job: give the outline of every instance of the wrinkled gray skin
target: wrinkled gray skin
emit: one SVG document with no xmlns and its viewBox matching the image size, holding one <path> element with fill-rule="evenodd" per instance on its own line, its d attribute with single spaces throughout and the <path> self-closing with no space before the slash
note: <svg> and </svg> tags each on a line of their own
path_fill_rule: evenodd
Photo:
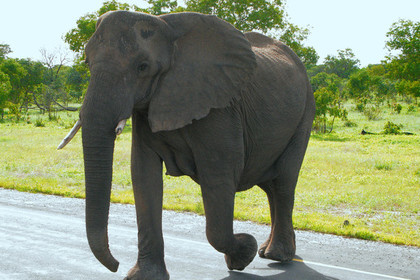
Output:
<svg viewBox="0 0 420 280">
<path fill-rule="evenodd" d="M 162 162 L 166 165 L 168 174 L 175 176 L 188 175 L 201 186 L 206 216 L 206 232 L 208 240 L 215 249 L 224 254 L 229 269 L 242 270 L 252 261 L 258 250 L 255 238 L 247 234 L 234 234 L 232 226 L 235 192 L 246 190 L 257 184 L 266 192 L 269 200 L 272 222 L 271 235 L 258 251 L 261 257 L 283 262 L 291 260 L 295 253 L 295 237 L 292 225 L 292 215 L 295 187 L 310 133 L 315 109 L 313 96 L 304 67 L 295 54 L 283 44 L 256 33 L 243 34 L 227 23 L 215 17 L 191 13 L 170 14 L 158 17 L 140 13 L 119 11 L 105 14 L 99 19 L 96 31 L 86 46 L 86 54 L 91 73 L 91 79 L 81 112 L 86 185 L 86 222 L 88 241 L 93 252 L 100 262 L 112 271 L 117 271 L 118 263 L 109 252 L 107 230 L 112 174 L 112 164 L 116 125 L 122 120 L 132 117 L 132 140 L 131 171 L 137 213 L 139 250 L 137 263 L 130 271 L 126 279 L 169 279 L 164 260 L 164 249 L 161 225 L 162 203 Z"/>
</svg>

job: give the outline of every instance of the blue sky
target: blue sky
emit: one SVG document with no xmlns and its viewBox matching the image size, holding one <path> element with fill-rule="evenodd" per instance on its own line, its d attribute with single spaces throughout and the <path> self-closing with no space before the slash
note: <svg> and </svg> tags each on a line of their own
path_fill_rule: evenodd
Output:
<svg viewBox="0 0 420 280">
<path fill-rule="evenodd" d="M 420 0 L 354 0 L 350 1 L 334 0 L 288 0 L 286 8 L 290 22 L 302 26 L 310 26 L 311 33 L 305 45 L 313 46 L 321 57 L 319 61 L 321 64 L 326 55 L 336 55 L 338 49 L 351 48 L 363 66 L 380 62 L 387 53 L 385 49 L 386 34 L 392 23 L 400 19 L 409 19 L 415 21 L 420 21 Z M 0 43 L 10 44 L 13 52 L 9 57 L 30 58 L 37 60 L 41 60 L 40 48 L 51 52 L 59 48 L 64 50 L 68 49 L 62 38 L 65 33 L 76 26 L 76 21 L 80 16 L 97 10 L 101 7 L 104 0 L 67 0 L 63 1 L 53 0 L 1 0 L 0 11 Z M 118 1 L 145 7 L 147 1 L 121 0 Z M 73 53 L 68 51 L 70 59 Z"/>
</svg>

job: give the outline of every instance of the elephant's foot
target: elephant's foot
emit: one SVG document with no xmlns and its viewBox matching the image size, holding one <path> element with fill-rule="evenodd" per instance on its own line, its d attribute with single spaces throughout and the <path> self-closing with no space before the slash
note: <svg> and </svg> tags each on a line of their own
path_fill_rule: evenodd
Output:
<svg viewBox="0 0 420 280">
<path fill-rule="evenodd" d="M 124 280 L 169 280 L 169 274 L 166 269 L 165 264 L 160 264 L 149 261 L 144 261 L 143 259 L 141 264 L 137 263 L 136 264 L 129 272 L 127 276 Z"/>
<path fill-rule="evenodd" d="M 256 239 L 252 236 L 248 234 L 235 234 L 235 239 L 237 244 L 235 248 L 231 254 L 225 254 L 225 260 L 227 265 L 230 270 L 242 270 L 250 263 L 251 263 L 255 256 L 258 248 Z"/>
<path fill-rule="evenodd" d="M 264 256 L 267 247 L 268 247 L 269 244 L 271 240 L 271 237 L 269 237 L 260 247 L 258 251 L 258 253 L 261 258 L 265 258 L 265 254 Z"/>
<path fill-rule="evenodd" d="M 281 262 L 288 262 L 292 260 L 295 255 L 296 249 L 294 232 L 293 235 L 288 238 L 287 237 L 287 241 L 278 239 L 279 238 L 273 238 L 272 240 L 268 240 L 264 243 L 263 243 L 258 251 L 258 253 L 261 258 L 265 258 L 270 259 Z"/>
</svg>

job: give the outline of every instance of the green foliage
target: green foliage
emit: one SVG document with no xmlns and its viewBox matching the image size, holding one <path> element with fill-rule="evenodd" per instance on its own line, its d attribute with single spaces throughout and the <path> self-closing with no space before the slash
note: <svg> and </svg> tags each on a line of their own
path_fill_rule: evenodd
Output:
<svg viewBox="0 0 420 280">
<path fill-rule="evenodd" d="M 394 112 L 397 112 L 395 113 L 400 114 L 402 110 L 402 105 L 398 103 L 394 103 L 392 106 Z"/>
<path fill-rule="evenodd" d="M 54 107 L 58 106 L 60 110 L 65 109 L 75 109 L 65 107 L 58 102 L 68 103 L 72 98 L 77 99 L 82 95 L 82 91 L 87 82 L 87 78 L 77 80 L 68 78 L 72 72 L 68 71 L 69 67 L 62 64 L 66 60 L 62 58 L 60 64 L 54 65 L 54 59 L 57 54 L 47 54 L 44 52 L 46 60 L 42 63 L 33 61 L 29 59 L 22 59 L 2 58 L 0 61 L 0 111 L 2 120 L 6 111 L 14 116 L 17 121 L 21 119 L 22 115 L 27 113 L 35 105 L 40 108 L 43 112 L 48 111 L 50 116 Z M 77 94 L 71 95 L 66 91 L 72 89 L 78 90 Z"/>
<path fill-rule="evenodd" d="M 0 44 L 0 62 L 5 59 L 6 59 L 7 55 L 12 52 L 12 51 L 9 45 L 5 44 Z"/>
<path fill-rule="evenodd" d="M 46 126 L 44 120 L 41 118 L 37 118 L 35 121 L 34 126 L 37 127 L 44 127 Z"/>
<path fill-rule="evenodd" d="M 342 98 L 340 97 L 341 79 L 335 74 L 329 74 L 322 72 L 318 74 L 311 78 L 311 84 L 314 91 L 314 95 L 316 104 L 316 112 L 315 116 L 314 125 L 315 130 L 319 132 L 324 133 L 328 132 L 327 125 L 329 123 L 331 128 L 330 128 L 329 132 L 333 131 L 334 121 L 337 118 L 347 119 L 347 112 L 341 105 Z"/>
<path fill-rule="evenodd" d="M 392 163 L 386 162 L 378 162 L 376 163 L 375 164 L 375 168 L 378 170 L 382 170 L 387 171 L 392 170 L 393 166 L 392 167 Z"/>
<path fill-rule="evenodd" d="M 402 130 L 403 125 L 398 125 L 392 122 L 388 121 L 385 125 L 384 127 L 383 134 L 392 134 L 397 135 L 402 133 L 401 128 Z"/>
<path fill-rule="evenodd" d="M 412 81 L 402 79 L 397 82 L 396 81 L 395 87 L 398 93 L 402 96 L 410 96 L 414 98 L 416 101 L 420 96 L 420 80 Z"/>
<path fill-rule="evenodd" d="M 3 118 L 4 108 L 8 107 L 10 113 L 15 116 L 16 120 L 20 120 L 21 116 L 21 106 L 24 104 L 28 97 L 28 82 L 30 79 L 28 72 L 18 59 L 11 59 L 10 58 L 3 60 L 0 64 L 0 70 L 3 74 L 3 79 L 2 77 L 4 88 L 5 90 L 0 93 L 0 105 L 2 116 Z"/>
<path fill-rule="evenodd" d="M 285 27 L 284 8 L 284 4 L 282 0 L 244 0 L 240 1 L 230 0 L 186 0 L 185 3 L 186 4 L 185 11 L 189 11 L 215 15 L 231 23 L 238 29 L 242 31 L 246 31 L 259 30 L 265 33 L 272 29 L 277 29 Z"/>
<path fill-rule="evenodd" d="M 326 88 L 331 91 L 338 94 L 340 90 L 342 80 L 335 74 L 329 74 L 325 72 L 321 72 L 311 78 L 311 84 L 313 91 L 316 91 L 322 88 Z"/>
<path fill-rule="evenodd" d="M 372 121 L 381 119 L 382 114 L 382 110 L 381 110 L 379 105 L 370 105 L 366 106 L 366 104 L 363 108 L 363 115 L 366 116 L 369 121 Z"/>
<path fill-rule="evenodd" d="M 355 58 L 353 51 L 349 48 L 342 50 L 338 50 L 338 56 L 333 56 L 329 55 L 325 58 L 324 63 L 326 72 L 331 74 L 333 73 L 342 78 L 348 78 L 352 73 L 356 72 L 359 68 L 360 61 Z"/>
<path fill-rule="evenodd" d="M 392 24 L 392 25 L 386 35 L 388 39 L 386 46 L 389 51 L 389 54 L 386 58 L 387 65 L 386 66 L 389 71 L 389 75 L 393 78 L 399 81 L 396 86 L 399 94 L 411 96 L 417 100 L 420 95 L 420 83 L 419 79 L 420 75 L 420 23 L 402 19 Z"/>
<path fill-rule="evenodd" d="M 84 57 L 84 47 L 88 41 L 95 31 L 97 19 L 103 14 L 109 11 L 118 10 L 140 10 L 136 5 L 131 6 L 125 3 L 120 3 L 114 0 L 110 1 L 104 2 L 102 7 L 96 12 L 87 14 L 79 18 L 76 23 L 77 27 L 72 29 L 64 35 L 64 41 L 69 45 L 70 49 L 79 55 L 79 57 Z"/>
<path fill-rule="evenodd" d="M 303 42 L 306 40 L 310 33 L 308 28 L 301 28 L 291 23 L 286 23 L 284 27 L 280 29 L 281 35 L 277 38 L 295 51 L 295 52 L 300 58 L 306 67 L 309 69 L 316 66 L 317 61 L 318 63 L 319 56 L 313 47 L 304 46 Z"/>
<path fill-rule="evenodd" d="M 65 80 L 66 90 L 74 101 L 81 102 L 83 96 L 87 89 L 90 77 L 90 73 L 86 63 L 80 61 L 76 61 L 72 67 L 68 68 L 65 74 Z"/>
<path fill-rule="evenodd" d="M 178 6 L 178 2 L 176 0 L 172 1 L 168 0 L 147 0 L 147 2 L 150 6 L 148 8 L 144 9 L 140 9 L 140 11 L 154 15 L 159 15 L 166 14 L 172 12 L 180 12 L 184 11 L 184 8 Z"/>
<path fill-rule="evenodd" d="M 5 59 L 0 66 L 0 71 L 8 75 L 10 83 L 12 87 L 10 91 L 9 98 L 10 102 L 17 104 L 21 104 L 23 98 L 24 88 L 23 77 L 27 75 L 27 72 L 17 59 Z"/>
<path fill-rule="evenodd" d="M 21 118 L 21 112 L 18 104 L 13 103 L 9 102 L 8 103 L 8 108 L 10 113 L 15 117 L 16 121 L 19 121 Z"/>
<path fill-rule="evenodd" d="M 373 103 L 375 107 L 379 107 L 385 100 L 394 97 L 395 89 L 394 83 L 384 76 L 379 75 L 383 72 L 383 67 L 379 66 L 374 66 L 376 67 L 362 69 L 352 74 L 349 78 L 347 84 L 347 93 L 349 97 L 355 100 L 359 111 L 369 110 L 368 115 L 374 114 L 378 112 L 378 108 L 368 109 L 373 107 L 366 106 Z"/>
<path fill-rule="evenodd" d="M 97 16 L 93 14 L 88 14 L 78 19 L 76 23 L 77 27 L 71 30 L 65 34 L 65 42 L 68 43 L 71 50 L 81 55 L 83 53 L 85 45 L 94 32 L 95 30 Z"/>
<path fill-rule="evenodd" d="M 407 109 L 407 113 L 413 113 L 417 112 L 416 106 L 413 105 L 409 105 Z"/>
<path fill-rule="evenodd" d="M 403 79 L 411 81 L 415 81 L 419 79 L 420 71 L 420 22 L 415 22 L 408 20 L 401 19 L 393 24 L 386 35 L 388 39 L 386 46 L 390 52 L 389 56 L 387 57 L 388 67 L 392 76 L 398 79 Z M 391 52 L 394 51 L 394 54 Z"/>
<path fill-rule="evenodd" d="M 344 126 L 347 127 L 356 127 L 358 126 L 357 123 L 351 120 L 348 120 L 348 119 L 344 121 Z"/>
<path fill-rule="evenodd" d="M 0 110 L 1 118 L 3 121 L 4 115 L 4 109 L 5 109 L 7 105 L 7 101 L 9 97 L 10 92 L 12 88 L 8 75 L 0 71 Z"/>
</svg>

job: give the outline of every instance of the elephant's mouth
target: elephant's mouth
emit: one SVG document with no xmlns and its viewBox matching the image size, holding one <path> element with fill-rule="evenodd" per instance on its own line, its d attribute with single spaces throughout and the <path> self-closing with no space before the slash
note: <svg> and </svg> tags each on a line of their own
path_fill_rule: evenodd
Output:
<svg viewBox="0 0 420 280">
<path fill-rule="evenodd" d="M 80 119 L 75 123 L 75 124 L 71 130 L 61 142 L 58 146 L 57 148 L 58 150 L 64 148 L 74 137 L 80 129 L 82 127 L 82 123 Z M 117 136 L 121 134 L 126 124 L 127 119 L 122 119 L 124 120 L 119 121 L 115 129 L 115 132 Z"/>
<path fill-rule="evenodd" d="M 155 75 L 151 77 L 149 84 L 145 93 L 139 100 L 137 100 L 134 106 L 137 109 L 143 109 L 147 108 L 147 107 L 150 102 L 151 98 L 156 90 L 158 86 L 160 80 L 163 75 L 161 66 L 159 66 L 159 70 L 158 71 Z"/>
</svg>

